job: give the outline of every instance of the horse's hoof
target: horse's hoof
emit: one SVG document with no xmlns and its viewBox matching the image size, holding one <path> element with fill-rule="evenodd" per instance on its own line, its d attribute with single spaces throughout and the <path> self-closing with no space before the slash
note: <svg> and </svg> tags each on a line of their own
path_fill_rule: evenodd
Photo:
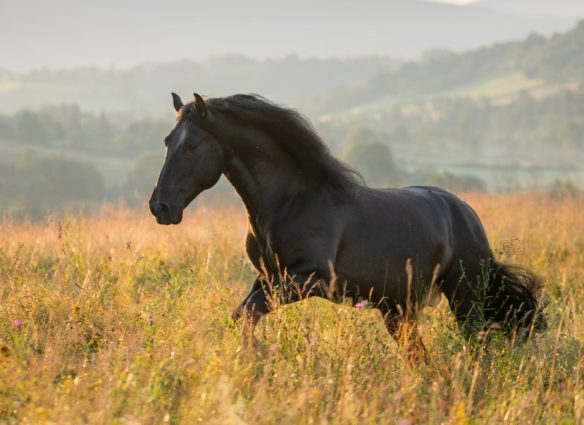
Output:
<svg viewBox="0 0 584 425">
<path fill-rule="evenodd" d="M 231 318 L 233 322 L 237 322 L 242 316 L 242 310 L 244 310 L 240 307 L 238 307 L 232 312 L 231 317 Z"/>
</svg>

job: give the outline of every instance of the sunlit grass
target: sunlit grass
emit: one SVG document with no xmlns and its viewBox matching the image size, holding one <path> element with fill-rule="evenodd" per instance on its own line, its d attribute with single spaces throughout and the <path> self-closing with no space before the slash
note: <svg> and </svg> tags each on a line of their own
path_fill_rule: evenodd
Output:
<svg viewBox="0 0 584 425">
<path fill-rule="evenodd" d="M 536 88 L 542 87 L 545 83 L 542 79 L 531 79 L 527 77 L 522 73 L 514 73 L 489 80 L 480 83 L 469 89 L 461 91 L 461 94 L 464 94 L 473 98 L 487 98 L 496 99 L 518 94 L 524 91 L 528 92 Z"/>
<path fill-rule="evenodd" d="M 202 209 L 188 213 L 184 223 L 176 227 L 159 227 L 149 215 L 107 207 L 95 218 L 49 218 L 43 223 L 1 221 L 0 233 L 0 423 L 117 423 L 121 424 L 194 423 L 513 423 L 575 423 L 584 420 L 583 352 L 579 344 L 584 337 L 584 200 L 552 199 L 544 195 L 512 196 L 471 195 L 464 197 L 480 214 L 494 247 L 504 259 L 526 265 L 547 279 L 550 331 L 523 345 L 511 346 L 505 340 L 495 341 L 489 351 L 470 350 L 459 336 L 445 302 L 421 316 L 422 333 L 431 355 L 431 364 L 414 369 L 406 366 L 375 310 L 363 311 L 314 300 L 282 308 L 264 319 L 256 331 L 264 349 L 257 355 L 242 346 L 239 331 L 230 321 L 230 313 L 250 285 L 254 275 L 243 250 L 244 214 L 234 209 Z"/>
</svg>

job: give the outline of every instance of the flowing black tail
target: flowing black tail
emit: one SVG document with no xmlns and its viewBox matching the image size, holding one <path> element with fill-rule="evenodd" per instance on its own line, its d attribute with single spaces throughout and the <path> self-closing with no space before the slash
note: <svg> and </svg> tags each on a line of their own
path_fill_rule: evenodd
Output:
<svg viewBox="0 0 584 425">
<path fill-rule="evenodd" d="M 547 323 L 543 310 L 545 306 L 540 299 L 543 283 L 539 278 L 529 271 L 520 267 L 497 262 L 493 260 L 490 267 L 489 280 L 485 296 L 484 317 L 488 325 L 501 327 L 509 336 L 518 333 L 528 334 L 532 331 L 542 331 L 546 329 Z"/>
</svg>

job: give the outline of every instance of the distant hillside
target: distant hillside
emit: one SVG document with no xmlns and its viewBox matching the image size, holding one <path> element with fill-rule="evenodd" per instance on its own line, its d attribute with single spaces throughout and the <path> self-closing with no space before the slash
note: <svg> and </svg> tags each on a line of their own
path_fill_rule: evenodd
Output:
<svg viewBox="0 0 584 425">
<path fill-rule="evenodd" d="M 365 82 L 339 90 L 305 104 L 313 114 L 324 114 L 343 110 L 370 107 L 395 106 L 401 104 L 421 101 L 443 95 L 475 95 L 479 97 L 508 96 L 526 90 L 553 92 L 554 88 L 572 87 L 584 81 L 584 20 L 575 28 L 565 33 L 547 37 L 531 35 L 522 41 L 503 43 L 464 53 L 442 52 L 438 51 L 428 55 L 422 60 L 408 63 L 394 71 L 379 75 Z"/>
<path fill-rule="evenodd" d="M 221 95 L 245 92 L 256 92 L 280 102 L 291 103 L 325 93 L 333 89 L 345 86 L 397 68 L 399 62 L 384 57 L 366 57 L 351 59 L 302 59 L 291 55 L 281 59 L 260 61 L 240 56 L 225 56 L 202 62 L 185 61 L 157 64 L 145 64 L 125 70 L 107 70 L 95 68 L 79 68 L 68 70 L 51 70 L 47 69 L 21 74 L 0 70 L 0 113 L 11 113 L 24 108 L 37 108 L 52 104 L 77 103 L 85 110 L 116 112 L 129 112 L 134 116 L 157 115 L 170 110 L 170 90 L 187 96 L 194 91 L 210 95 Z"/>
</svg>

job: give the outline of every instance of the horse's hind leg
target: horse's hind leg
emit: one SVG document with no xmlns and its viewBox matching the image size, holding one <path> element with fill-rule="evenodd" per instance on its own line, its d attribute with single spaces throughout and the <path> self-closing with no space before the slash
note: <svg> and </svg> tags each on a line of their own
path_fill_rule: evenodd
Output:
<svg viewBox="0 0 584 425">
<path fill-rule="evenodd" d="M 424 345 L 421 337 L 418 331 L 417 325 L 414 319 L 405 314 L 393 311 L 386 311 L 382 310 L 386 327 L 391 336 L 395 339 L 398 345 L 405 355 L 408 362 L 411 366 L 428 362 L 428 358 L 427 351 Z"/>
<path fill-rule="evenodd" d="M 460 263 L 453 267 L 448 273 L 444 275 L 441 285 L 442 292 L 446 297 L 460 329 L 463 335 L 467 338 L 472 337 L 482 330 L 484 325 L 484 313 L 483 308 L 485 299 L 484 286 L 480 280 L 484 278 L 481 266 L 480 261 L 466 262 L 460 261 Z"/>
</svg>

